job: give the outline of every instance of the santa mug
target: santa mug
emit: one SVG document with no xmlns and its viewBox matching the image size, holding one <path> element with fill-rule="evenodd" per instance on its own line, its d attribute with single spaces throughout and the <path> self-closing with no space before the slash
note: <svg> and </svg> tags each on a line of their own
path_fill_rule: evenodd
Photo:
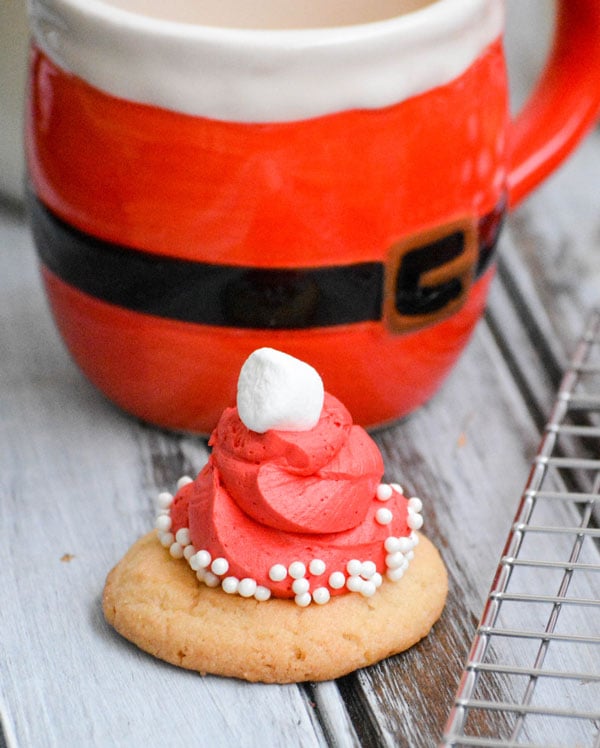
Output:
<svg viewBox="0 0 600 748">
<path fill-rule="evenodd" d="M 224 407 L 234 403 L 238 369 L 253 349 L 269 345 L 311 363 L 361 424 L 371 427 L 394 421 L 432 396 L 464 347 L 482 310 L 494 268 L 494 253 L 504 214 L 559 163 L 595 119 L 600 101 L 600 4 L 595 0 L 565 0 L 558 4 L 556 39 L 542 79 L 521 115 L 509 118 L 503 45 L 504 7 L 502 0 L 326 0 L 301 4 L 294 0 L 177 0 L 31 0 L 32 49 L 26 135 L 31 216 L 44 282 L 56 323 L 76 363 L 106 396 L 137 417 L 170 428 L 209 433 Z"/>
</svg>

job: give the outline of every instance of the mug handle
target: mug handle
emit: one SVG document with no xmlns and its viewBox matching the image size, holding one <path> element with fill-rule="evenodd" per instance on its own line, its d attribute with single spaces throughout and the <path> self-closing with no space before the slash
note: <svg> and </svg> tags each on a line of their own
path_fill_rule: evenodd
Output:
<svg viewBox="0 0 600 748">
<path fill-rule="evenodd" d="M 539 82 L 522 110 L 513 121 L 509 130 L 510 165 L 508 179 L 510 208 L 514 207 L 557 167 L 574 148 L 595 122 L 600 111 L 600 0 L 559 0 L 557 11 L 557 24 L 552 50 Z"/>
</svg>

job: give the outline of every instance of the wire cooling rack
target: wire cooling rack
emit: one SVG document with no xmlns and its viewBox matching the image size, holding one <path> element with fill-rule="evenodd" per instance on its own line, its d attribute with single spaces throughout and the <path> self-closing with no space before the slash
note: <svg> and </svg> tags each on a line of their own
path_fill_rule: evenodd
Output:
<svg viewBox="0 0 600 748">
<path fill-rule="evenodd" d="M 563 380 L 504 549 L 491 588 L 449 716 L 441 746 L 526 746 L 540 748 L 563 746 L 600 748 L 600 308 L 591 317 Z"/>
</svg>

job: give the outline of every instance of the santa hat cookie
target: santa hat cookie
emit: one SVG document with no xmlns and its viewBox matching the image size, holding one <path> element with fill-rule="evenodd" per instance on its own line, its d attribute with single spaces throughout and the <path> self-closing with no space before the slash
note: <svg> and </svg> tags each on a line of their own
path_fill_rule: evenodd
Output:
<svg viewBox="0 0 600 748">
<path fill-rule="evenodd" d="M 161 493 L 155 531 L 138 541 L 108 576 L 103 599 L 106 618 L 120 633 L 153 655 L 190 669 L 260 681 L 284 682 L 333 678 L 405 649 L 426 635 L 441 613 L 447 592 L 447 574 L 435 547 L 418 532 L 422 524 L 422 500 L 405 496 L 397 483 L 382 483 L 383 462 L 377 445 L 361 427 L 355 425 L 345 407 L 325 391 L 319 374 L 309 365 L 277 350 L 264 348 L 254 352 L 241 367 L 236 408 L 226 408 L 209 442 L 213 449 L 207 464 L 195 479 L 182 479 L 175 494 Z"/>
</svg>

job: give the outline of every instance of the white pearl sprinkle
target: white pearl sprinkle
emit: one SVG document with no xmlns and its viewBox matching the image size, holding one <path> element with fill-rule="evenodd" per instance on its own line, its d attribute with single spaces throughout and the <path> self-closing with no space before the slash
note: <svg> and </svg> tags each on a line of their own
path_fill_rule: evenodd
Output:
<svg viewBox="0 0 600 748">
<path fill-rule="evenodd" d="M 409 551 L 408 551 L 405 556 L 406 560 L 410 562 L 411 561 L 414 559 L 414 555 L 415 555 L 413 550 Z"/>
<path fill-rule="evenodd" d="M 226 574 L 229 569 L 229 564 L 227 560 L 222 557 L 218 557 L 212 561 L 210 568 L 213 573 L 220 576 Z"/>
<path fill-rule="evenodd" d="M 199 550 L 195 555 L 190 558 L 189 562 L 192 569 L 196 571 L 206 568 L 210 565 L 211 561 L 211 554 L 206 550 Z"/>
<path fill-rule="evenodd" d="M 403 564 L 404 560 L 404 556 L 401 552 L 397 552 L 392 554 L 388 554 L 386 557 L 386 564 L 387 568 L 391 569 L 398 568 Z"/>
<path fill-rule="evenodd" d="M 256 580 L 249 578 L 243 578 L 239 583 L 238 594 L 243 597 L 248 598 L 253 597 L 256 591 L 258 586 Z"/>
<path fill-rule="evenodd" d="M 205 577 L 208 572 L 203 568 L 201 568 L 196 571 L 196 576 L 199 581 L 204 582 Z"/>
<path fill-rule="evenodd" d="M 304 578 L 300 578 L 295 580 L 292 584 L 292 588 L 293 592 L 297 595 L 303 594 L 309 591 L 310 585 L 308 579 Z"/>
<path fill-rule="evenodd" d="M 422 515 L 409 511 L 407 520 L 407 524 L 411 529 L 416 530 L 420 529 L 423 524 L 423 519 Z"/>
<path fill-rule="evenodd" d="M 295 596 L 295 600 L 296 604 L 300 607 L 307 607 L 311 602 L 312 598 L 310 593 L 306 592 Z"/>
<path fill-rule="evenodd" d="M 415 547 L 419 542 L 419 537 L 417 533 L 413 532 L 411 532 L 410 538 L 412 542 L 412 547 Z"/>
<path fill-rule="evenodd" d="M 395 569 L 391 569 L 387 571 L 386 575 L 389 580 L 395 582 L 400 580 L 403 576 L 405 571 L 405 567 L 400 567 Z"/>
<path fill-rule="evenodd" d="M 381 508 L 377 510 L 375 517 L 377 522 L 382 525 L 386 525 L 391 523 L 393 516 L 391 510 L 385 508 Z"/>
<path fill-rule="evenodd" d="M 158 495 L 156 503 L 158 507 L 165 510 L 169 508 L 172 504 L 173 498 L 172 494 L 167 492 L 162 492 Z"/>
<path fill-rule="evenodd" d="M 361 577 L 357 576 L 350 576 L 346 582 L 346 586 L 349 591 L 356 592 L 360 592 L 365 582 Z"/>
<path fill-rule="evenodd" d="M 399 538 L 399 546 L 400 544 L 399 550 L 403 553 L 405 553 L 412 549 L 413 545 L 413 542 L 410 537 L 403 537 Z"/>
<path fill-rule="evenodd" d="M 400 539 L 394 536 L 388 536 L 384 542 L 384 546 L 385 550 L 389 553 L 393 553 L 397 552 L 401 550 L 400 545 L 401 547 Z"/>
<path fill-rule="evenodd" d="M 192 478 L 188 476 L 181 476 L 177 482 L 177 488 L 180 489 L 186 485 L 193 482 Z"/>
<path fill-rule="evenodd" d="M 346 579 L 344 574 L 340 571 L 336 571 L 331 574 L 328 581 L 329 585 L 333 589 L 342 589 L 345 585 Z"/>
<path fill-rule="evenodd" d="M 168 549 L 174 541 L 174 535 L 169 532 L 159 533 L 159 539 L 162 546 Z"/>
<path fill-rule="evenodd" d="M 270 568 L 269 573 L 269 577 L 273 582 L 283 581 L 287 575 L 287 571 L 286 567 L 282 564 L 275 564 Z"/>
<path fill-rule="evenodd" d="M 191 541 L 190 536 L 189 529 L 185 527 L 178 530 L 175 536 L 178 543 L 182 546 L 188 546 Z"/>
<path fill-rule="evenodd" d="M 415 497 L 409 499 L 408 503 L 408 507 L 419 514 L 422 510 L 423 505 L 421 499 L 416 497 Z"/>
<path fill-rule="evenodd" d="M 365 597 L 371 597 L 376 594 L 377 589 L 375 585 L 372 581 L 365 581 L 362 586 L 360 590 L 360 594 Z"/>
<path fill-rule="evenodd" d="M 376 498 L 380 501 L 387 501 L 393 496 L 393 491 L 392 487 L 388 484 L 379 484 L 376 491 Z"/>
<path fill-rule="evenodd" d="M 298 579 L 303 577 L 306 573 L 306 568 L 304 564 L 300 561 L 292 562 L 288 568 L 288 572 L 290 576 L 294 579 Z"/>
<path fill-rule="evenodd" d="M 254 598 L 258 601 L 263 602 L 267 600 L 271 597 L 271 591 L 267 587 L 258 585 L 254 594 Z"/>
<path fill-rule="evenodd" d="M 321 575 L 325 572 L 326 568 L 325 562 L 320 559 L 312 559 L 309 565 L 309 570 L 312 575 L 317 576 Z"/>
<path fill-rule="evenodd" d="M 205 571 L 203 579 L 204 583 L 209 587 L 213 587 L 214 588 L 220 586 L 220 580 L 218 576 L 208 571 Z"/>
<path fill-rule="evenodd" d="M 155 525 L 156 529 L 162 532 L 167 532 L 171 529 L 172 523 L 171 517 L 166 514 L 161 514 L 156 518 Z"/>
<path fill-rule="evenodd" d="M 196 549 L 191 543 L 184 548 L 184 557 L 189 561 L 196 553 Z"/>
<path fill-rule="evenodd" d="M 173 558 L 179 559 L 183 557 L 183 547 L 177 542 L 173 542 L 170 546 L 169 550 L 170 554 Z"/>
<path fill-rule="evenodd" d="M 222 588 L 225 592 L 229 594 L 233 594 L 237 593 L 240 584 L 239 579 L 233 576 L 229 576 L 222 580 L 221 584 Z"/>
<path fill-rule="evenodd" d="M 331 596 L 329 590 L 325 587 L 319 587 L 314 590 L 313 595 L 313 599 L 316 604 L 321 605 L 325 604 L 329 601 Z"/>
<path fill-rule="evenodd" d="M 402 494 L 404 493 L 403 487 L 400 484 L 396 483 L 390 483 L 391 486 L 397 493 Z"/>
<path fill-rule="evenodd" d="M 383 579 L 382 575 L 378 572 L 376 572 L 371 579 L 371 582 L 376 586 L 374 587 L 378 588 L 382 585 L 383 581 Z"/>
<path fill-rule="evenodd" d="M 350 576 L 355 576 L 361 574 L 362 563 L 357 559 L 351 559 L 346 565 L 346 570 Z"/>
<path fill-rule="evenodd" d="M 366 578 L 370 578 L 376 573 L 377 569 L 375 564 L 372 560 L 367 560 L 362 563 L 361 567 L 361 571 L 360 573 L 362 577 Z"/>
</svg>

